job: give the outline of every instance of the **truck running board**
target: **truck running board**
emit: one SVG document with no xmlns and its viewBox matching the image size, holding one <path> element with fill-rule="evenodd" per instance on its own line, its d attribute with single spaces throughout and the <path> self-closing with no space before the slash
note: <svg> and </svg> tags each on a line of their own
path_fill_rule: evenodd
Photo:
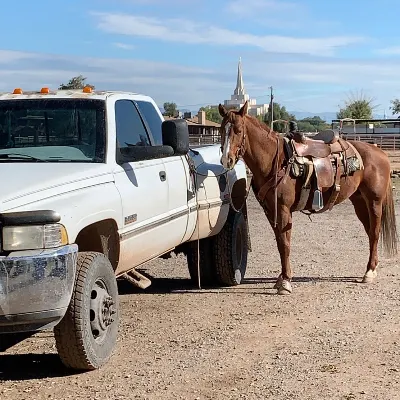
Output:
<svg viewBox="0 0 400 400">
<path fill-rule="evenodd" d="M 126 273 L 122 274 L 122 277 L 135 286 L 142 289 L 145 289 L 151 285 L 151 280 L 144 276 L 134 269 Z"/>
</svg>

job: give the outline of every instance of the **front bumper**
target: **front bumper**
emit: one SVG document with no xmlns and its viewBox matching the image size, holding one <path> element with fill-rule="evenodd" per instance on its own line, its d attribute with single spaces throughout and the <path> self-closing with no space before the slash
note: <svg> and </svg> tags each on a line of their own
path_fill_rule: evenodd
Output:
<svg viewBox="0 0 400 400">
<path fill-rule="evenodd" d="M 78 249 L 77 245 L 73 244 L 54 249 L 48 250 L 12 252 L 8 257 L 0 257 L 0 333 L 35 331 L 53 327 L 62 319 L 69 305 L 74 285 Z"/>
</svg>

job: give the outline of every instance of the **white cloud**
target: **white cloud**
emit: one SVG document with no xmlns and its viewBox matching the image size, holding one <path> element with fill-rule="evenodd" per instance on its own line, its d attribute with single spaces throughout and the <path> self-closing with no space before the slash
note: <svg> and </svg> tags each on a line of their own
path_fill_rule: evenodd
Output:
<svg viewBox="0 0 400 400">
<path fill-rule="evenodd" d="M 23 52 L 7 50 L 1 50 L 0 48 L 0 64 L 7 64 L 12 62 L 21 61 L 19 60 L 35 57 L 34 53 Z"/>
<path fill-rule="evenodd" d="M 346 46 L 363 41 L 363 38 L 354 36 L 336 36 L 316 38 L 304 38 L 274 35 L 266 35 L 262 36 L 234 31 L 227 29 L 198 23 L 185 19 L 160 19 L 134 15 L 128 15 L 113 13 L 92 13 L 98 20 L 98 28 L 108 33 L 137 36 L 166 41 L 190 44 L 202 44 L 226 46 L 253 46 L 268 52 L 280 53 L 307 54 L 323 56 L 333 56 L 336 48 Z"/>
<path fill-rule="evenodd" d="M 183 105 L 188 104 L 207 103 L 211 99 L 218 99 L 222 93 L 231 91 L 232 83 L 223 79 L 214 71 L 206 68 L 190 67 L 169 63 L 158 62 L 136 59 L 116 59 L 81 57 L 17 52 L 11 53 L 0 50 L 0 58 L 4 61 L 0 65 L 0 91 L 11 91 L 16 87 L 20 87 L 24 90 L 40 90 L 44 85 L 54 89 L 74 76 L 81 74 L 87 77 L 87 82 L 95 85 L 98 89 L 111 90 L 125 90 L 151 95 L 160 105 L 165 101 L 174 101 Z M 7 54 L 7 63 L 1 56 Z"/>
<path fill-rule="evenodd" d="M 240 24 L 245 20 L 253 25 L 259 25 L 268 29 L 273 29 L 277 31 L 289 32 L 295 30 L 301 32 L 304 36 L 309 32 L 314 35 L 316 31 L 327 32 L 338 32 L 342 31 L 340 20 L 325 19 L 325 17 L 320 15 L 316 16 L 312 9 L 306 4 L 299 2 L 280 0 L 248 0 L 244 2 L 243 0 L 234 0 L 229 2 L 225 9 L 230 15 L 230 20 Z"/>
<path fill-rule="evenodd" d="M 289 11 L 298 10 L 298 6 L 296 3 L 281 1 L 283 0 L 245 0 L 247 1 L 239 0 L 235 0 L 229 2 L 228 6 L 226 7 L 227 11 L 242 17 L 256 16 L 263 12 L 266 17 L 270 13 L 274 13 L 285 12 Z"/>
<path fill-rule="evenodd" d="M 159 105 L 166 101 L 173 101 L 181 106 L 196 105 L 188 108 L 197 109 L 204 104 L 215 104 L 229 98 L 233 92 L 236 82 L 236 60 L 226 61 L 215 69 L 194 67 L 136 59 L 114 59 L 70 56 L 15 52 L 0 50 L 0 91 L 11 91 L 16 87 L 20 87 L 24 90 L 39 90 L 44 86 L 56 88 L 62 83 L 79 74 L 86 76 L 88 83 L 94 84 L 98 89 L 132 91 L 151 95 Z M 377 98 L 377 103 L 389 106 L 389 101 L 400 94 L 400 78 L 396 61 L 382 63 L 377 60 L 339 60 L 303 59 L 298 55 L 284 60 L 278 57 L 269 58 L 249 55 L 243 59 L 244 79 L 245 86 L 250 96 L 258 98 L 257 102 L 268 102 L 267 87 L 272 84 L 276 93 L 276 101 L 286 104 L 292 110 L 316 112 L 327 111 L 335 111 L 337 107 L 351 90 L 361 89 Z"/>
<path fill-rule="evenodd" d="M 117 42 L 116 42 L 112 44 L 115 45 L 113 46 L 126 50 L 130 50 L 135 48 L 135 46 L 128 44 Z"/>
<path fill-rule="evenodd" d="M 388 47 L 376 50 L 375 52 L 378 54 L 385 55 L 400 55 L 400 46 L 391 46 L 393 47 Z"/>
</svg>

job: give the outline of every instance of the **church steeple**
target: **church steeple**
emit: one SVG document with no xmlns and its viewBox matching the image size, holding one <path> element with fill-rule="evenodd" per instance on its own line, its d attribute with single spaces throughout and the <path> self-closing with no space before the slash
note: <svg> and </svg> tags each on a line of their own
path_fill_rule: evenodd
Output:
<svg viewBox="0 0 400 400">
<path fill-rule="evenodd" d="M 234 92 L 234 95 L 245 95 L 245 90 L 243 80 L 242 71 L 241 60 L 241 56 L 239 59 L 237 77 L 237 83 L 236 88 Z"/>
</svg>

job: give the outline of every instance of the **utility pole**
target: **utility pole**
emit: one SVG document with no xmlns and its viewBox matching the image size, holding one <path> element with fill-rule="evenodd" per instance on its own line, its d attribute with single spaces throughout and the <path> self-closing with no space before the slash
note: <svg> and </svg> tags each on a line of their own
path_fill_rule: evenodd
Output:
<svg viewBox="0 0 400 400">
<path fill-rule="evenodd" d="M 273 93 L 273 87 L 271 86 L 269 87 L 270 91 L 270 99 L 271 97 L 270 104 L 270 109 L 271 107 L 270 114 L 270 119 L 271 117 L 270 126 L 271 130 L 273 130 L 273 123 L 274 119 L 273 108 L 273 98 L 274 100 Z"/>
</svg>

